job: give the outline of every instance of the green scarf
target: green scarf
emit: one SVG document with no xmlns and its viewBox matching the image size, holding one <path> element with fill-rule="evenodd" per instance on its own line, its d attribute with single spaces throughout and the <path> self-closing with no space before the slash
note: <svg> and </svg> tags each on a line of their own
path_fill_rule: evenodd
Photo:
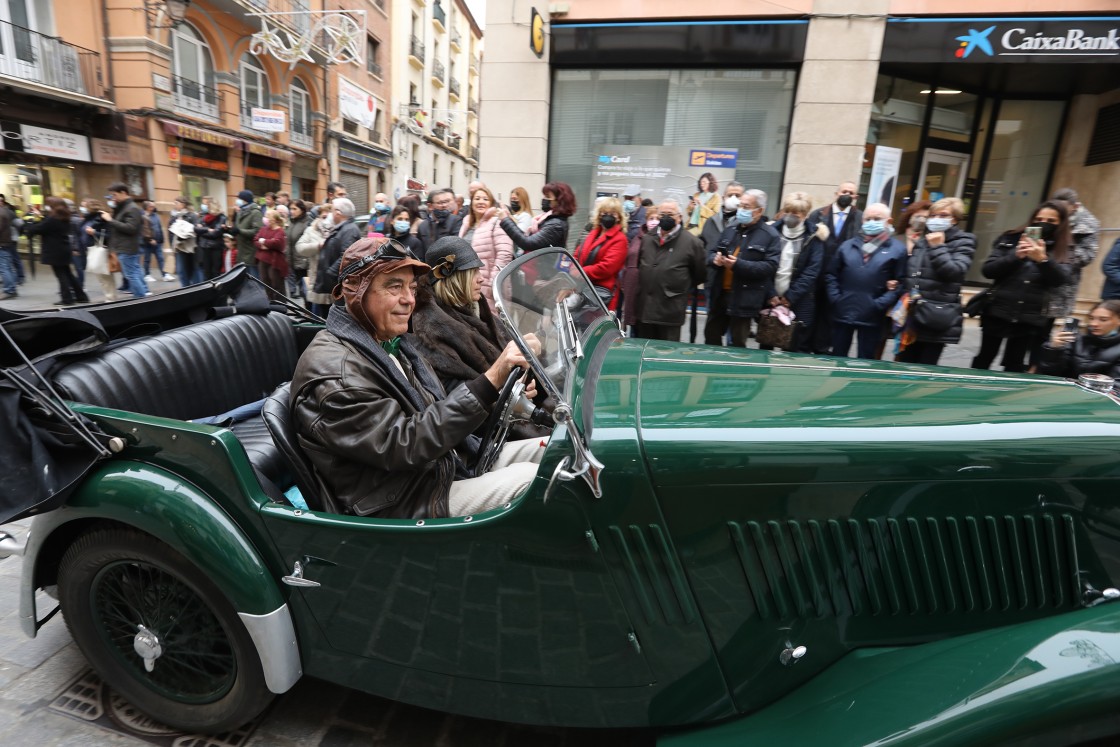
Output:
<svg viewBox="0 0 1120 747">
<path fill-rule="evenodd" d="M 397 356 L 402 337 L 398 336 L 389 341 L 379 343 L 385 351 L 392 356 Z"/>
</svg>

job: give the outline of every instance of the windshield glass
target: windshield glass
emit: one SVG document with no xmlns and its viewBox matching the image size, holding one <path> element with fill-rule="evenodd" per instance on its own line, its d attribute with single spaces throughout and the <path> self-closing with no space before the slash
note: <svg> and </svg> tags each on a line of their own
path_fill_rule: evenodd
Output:
<svg viewBox="0 0 1120 747">
<path fill-rule="evenodd" d="M 585 332 L 610 317 L 595 288 L 574 259 L 564 249 L 548 248 L 526 254 L 505 267 L 494 280 L 493 291 L 499 313 L 510 334 L 518 339 L 542 385 L 557 401 L 568 400 L 562 395 L 578 360 L 583 356 L 582 346 Z M 534 334 L 541 343 L 541 354 L 533 357 L 525 341 L 527 334 Z"/>
</svg>

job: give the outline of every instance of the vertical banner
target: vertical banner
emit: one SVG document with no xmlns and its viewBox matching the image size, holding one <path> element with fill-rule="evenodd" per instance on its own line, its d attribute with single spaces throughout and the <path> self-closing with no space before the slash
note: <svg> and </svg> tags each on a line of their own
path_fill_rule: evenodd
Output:
<svg viewBox="0 0 1120 747">
<path fill-rule="evenodd" d="M 893 212 L 893 204 L 896 192 L 902 153 L 902 149 L 888 146 L 879 145 L 875 149 L 874 159 L 871 171 L 866 202 L 868 204 L 880 202 L 887 205 Z"/>
<path fill-rule="evenodd" d="M 639 192 L 643 198 L 650 198 L 655 204 L 666 198 L 675 198 L 685 210 L 690 199 L 697 191 L 700 177 L 706 174 L 715 181 L 720 194 L 728 181 L 734 180 L 739 149 L 678 146 L 644 146 L 598 145 L 596 167 L 591 196 L 592 201 L 603 196 L 622 196 Z"/>
</svg>

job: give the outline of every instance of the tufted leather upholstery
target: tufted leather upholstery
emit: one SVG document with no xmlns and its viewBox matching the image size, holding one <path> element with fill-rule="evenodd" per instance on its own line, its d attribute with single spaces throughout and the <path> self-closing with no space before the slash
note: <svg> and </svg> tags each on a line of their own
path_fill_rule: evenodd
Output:
<svg viewBox="0 0 1120 747">
<path fill-rule="evenodd" d="M 54 381 L 63 397 L 80 402 L 174 419 L 189 420 L 222 414 L 242 405 L 262 400 L 290 378 L 298 360 L 295 335 L 289 319 L 279 313 L 262 316 L 239 315 L 176 329 L 150 337 L 138 339 L 73 362 L 54 375 Z M 282 489 L 292 483 L 292 470 L 286 458 L 275 445 L 261 417 L 236 423 L 230 428 L 240 440 L 254 466 Z"/>
<path fill-rule="evenodd" d="M 294 472 L 294 480 L 310 509 L 335 513 L 342 513 L 317 475 L 313 465 L 299 445 L 290 411 L 290 383 L 280 387 L 265 401 L 262 411 L 262 417 L 273 437 L 274 442 Z"/>
</svg>

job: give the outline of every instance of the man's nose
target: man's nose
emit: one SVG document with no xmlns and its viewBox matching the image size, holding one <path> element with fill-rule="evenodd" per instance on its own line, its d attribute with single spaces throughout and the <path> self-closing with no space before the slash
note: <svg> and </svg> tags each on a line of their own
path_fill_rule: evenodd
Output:
<svg viewBox="0 0 1120 747">
<path fill-rule="evenodd" d="M 401 298 L 402 303 L 412 305 L 415 301 L 415 289 L 410 287 L 406 287 L 402 293 Z"/>
</svg>

